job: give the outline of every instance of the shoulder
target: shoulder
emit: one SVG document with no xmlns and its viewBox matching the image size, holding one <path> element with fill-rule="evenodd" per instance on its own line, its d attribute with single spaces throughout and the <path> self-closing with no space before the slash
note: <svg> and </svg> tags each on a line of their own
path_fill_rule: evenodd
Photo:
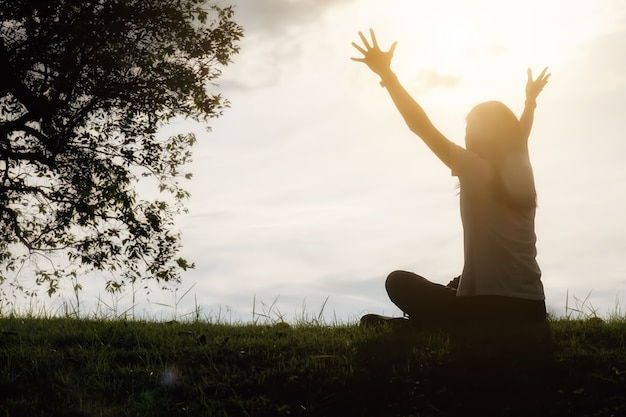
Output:
<svg viewBox="0 0 626 417">
<path fill-rule="evenodd" d="M 450 164 L 452 175 L 459 177 L 460 181 L 470 178 L 483 178 L 489 176 L 492 169 L 488 162 L 477 154 L 451 142 L 450 147 Z"/>
</svg>

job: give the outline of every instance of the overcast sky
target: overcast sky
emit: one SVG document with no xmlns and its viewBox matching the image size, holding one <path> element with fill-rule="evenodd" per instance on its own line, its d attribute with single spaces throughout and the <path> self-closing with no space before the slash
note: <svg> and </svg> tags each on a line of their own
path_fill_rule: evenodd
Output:
<svg viewBox="0 0 626 417">
<path fill-rule="evenodd" d="M 349 44 L 358 39 L 357 32 L 375 28 L 382 48 L 398 41 L 392 68 L 443 133 L 456 143 L 463 144 L 465 115 L 478 102 L 500 99 L 519 115 L 523 108 L 527 66 L 538 73 L 547 65 L 553 75 L 539 100 L 530 144 L 539 197 L 537 217 L 538 252 L 549 309 L 563 315 L 568 291 L 570 308 L 591 293 L 588 303 L 603 315 L 619 308 L 619 298 L 626 288 L 626 116 L 626 2 L 615 0 L 527 0 L 518 2 L 447 0 L 238 0 L 217 2 L 236 5 L 235 20 L 244 27 L 245 35 L 233 64 L 225 69 L 217 90 L 231 101 L 231 108 L 211 123 L 212 132 L 177 124 L 171 131 L 195 129 L 199 140 L 195 153 L 188 213 L 177 221 L 183 233 L 184 255 L 196 262 L 196 269 L 187 273 L 177 293 L 136 296 L 137 311 L 161 317 L 174 310 L 158 304 L 178 305 L 179 312 L 199 307 L 207 317 L 251 321 L 253 310 L 293 320 L 322 313 L 327 319 L 350 323 L 366 312 L 398 314 L 384 292 L 384 278 L 393 269 L 407 269 L 444 284 L 462 270 L 462 235 L 455 178 L 406 127 L 373 72 L 348 58 L 360 55 Z M 95 300 L 103 284 L 87 284 L 84 298 Z"/>
</svg>

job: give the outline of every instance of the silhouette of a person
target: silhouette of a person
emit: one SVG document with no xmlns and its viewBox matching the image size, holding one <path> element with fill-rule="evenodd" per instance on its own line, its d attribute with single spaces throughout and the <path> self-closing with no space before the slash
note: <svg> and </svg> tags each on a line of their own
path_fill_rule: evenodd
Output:
<svg viewBox="0 0 626 417">
<path fill-rule="evenodd" d="M 546 321 L 545 298 L 540 269 L 536 261 L 536 239 L 534 223 L 536 204 L 536 193 L 532 168 L 529 160 L 528 143 L 537 98 L 550 77 L 545 68 L 535 80 L 528 68 L 525 108 L 519 121 L 510 109 L 500 102 L 492 101 L 479 104 L 472 109 L 466 119 L 465 149 L 451 142 L 433 125 L 422 108 L 407 92 L 390 68 L 396 42 L 385 52 L 379 48 L 374 32 L 370 30 L 371 42 L 359 31 L 363 46 L 351 43 L 363 56 L 352 60 L 364 63 L 381 78 L 380 84 L 386 89 L 411 131 L 418 135 L 439 159 L 451 169 L 452 175 L 458 177 L 460 186 L 460 209 L 464 235 L 464 263 L 462 274 L 446 286 L 434 283 L 412 272 L 394 271 L 389 274 L 385 284 L 389 297 L 408 317 L 409 323 L 425 323 L 457 324 L 496 319 L 501 320 Z M 362 324 L 378 324 L 407 319 L 367 314 L 361 320 Z"/>
</svg>

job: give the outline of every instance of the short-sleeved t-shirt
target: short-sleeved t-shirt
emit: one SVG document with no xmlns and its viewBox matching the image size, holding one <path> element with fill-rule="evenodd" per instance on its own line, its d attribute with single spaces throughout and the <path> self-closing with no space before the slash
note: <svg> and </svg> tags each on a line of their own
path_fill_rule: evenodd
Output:
<svg viewBox="0 0 626 417">
<path fill-rule="evenodd" d="M 514 297 L 533 300 L 544 300 L 545 296 L 541 278 L 541 271 L 536 261 L 536 236 L 534 226 L 535 208 L 515 208 L 498 200 L 492 191 L 492 184 L 495 173 L 494 168 L 478 155 L 450 142 L 450 150 L 452 174 L 460 179 L 460 208 L 464 234 L 464 266 L 457 292 L 457 296 L 495 295 Z M 534 182 L 531 165 L 527 158 L 522 158 L 511 166 L 505 181 L 509 181 L 507 189 L 530 187 L 534 190 Z"/>
</svg>

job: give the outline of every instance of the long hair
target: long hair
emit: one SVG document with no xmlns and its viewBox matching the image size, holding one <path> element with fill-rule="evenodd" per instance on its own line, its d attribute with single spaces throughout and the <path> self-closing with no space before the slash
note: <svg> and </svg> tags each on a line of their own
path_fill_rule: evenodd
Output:
<svg viewBox="0 0 626 417">
<path fill-rule="evenodd" d="M 466 133 L 466 148 L 491 163 L 495 170 L 496 175 L 493 184 L 493 192 L 497 200 L 513 208 L 525 209 L 536 207 L 536 194 L 532 169 L 529 162 L 527 150 L 519 121 L 513 112 L 503 103 L 496 101 L 489 101 L 476 105 L 466 117 L 467 128 Z M 521 195 L 513 195 L 507 188 L 505 181 L 505 174 L 509 179 L 511 175 L 516 175 L 528 182 L 525 188 L 529 191 Z"/>
</svg>

